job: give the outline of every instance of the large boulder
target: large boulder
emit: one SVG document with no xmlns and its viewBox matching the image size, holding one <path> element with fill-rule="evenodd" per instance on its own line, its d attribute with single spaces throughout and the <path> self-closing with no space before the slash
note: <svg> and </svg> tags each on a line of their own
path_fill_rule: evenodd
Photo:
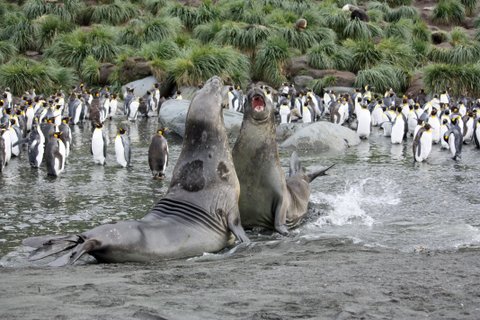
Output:
<svg viewBox="0 0 480 320">
<path fill-rule="evenodd" d="M 131 57 L 127 59 L 119 66 L 120 70 L 119 78 L 121 82 L 133 81 L 137 79 L 141 79 L 152 75 L 152 71 L 149 62 L 143 58 L 139 57 Z"/>
<path fill-rule="evenodd" d="M 150 76 L 145 78 L 128 83 L 126 85 L 122 86 L 122 92 L 125 92 L 127 87 L 129 88 L 133 88 L 134 90 L 134 94 L 139 97 L 141 97 L 145 95 L 147 91 L 153 88 L 155 83 L 157 82 L 156 78 L 152 76 Z"/>
<path fill-rule="evenodd" d="M 308 124 L 299 125 L 295 124 L 280 125 L 277 133 L 281 132 L 284 136 L 288 136 L 288 138 L 280 144 L 280 148 L 313 151 L 333 151 L 342 152 L 348 147 L 357 145 L 361 142 L 356 133 L 356 132 L 346 127 L 335 124 L 325 121 L 321 121 Z M 280 128 L 284 126 L 287 128 Z"/>
<path fill-rule="evenodd" d="M 159 120 L 161 124 L 182 137 L 184 137 L 185 131 L 185 125 L 188 109 L 190 104 L 190 100 L 182 99 L 184 100 L 178 100 L 170 99 L 163 103 L 160 109 Z M 230 138 L 234 138 L 238 136 L 243 118 L 243 114 L 235 111 L 224 109 L 224 119 L 225 127 Z"/>
</svg>

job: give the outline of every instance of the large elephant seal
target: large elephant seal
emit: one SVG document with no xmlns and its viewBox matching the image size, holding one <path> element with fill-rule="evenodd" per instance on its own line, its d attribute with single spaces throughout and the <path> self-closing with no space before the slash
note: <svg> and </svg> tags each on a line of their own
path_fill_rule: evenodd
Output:
<svg viewBox="0 0 480 320">
<path fill-rule="evenodd" d="M 26 239 L 23 244 L 39 248 L 31 254 L 30 259 L 35 260 L 60 252 L 69 251 L 50 264 L 56 266 L 72 264 L 86 252 L 102 262 L 150 261 L 160 259 L 179 258 L 198 255 L 204 252 L 216 252 L 234 243 L 232 233 L 242 242 L 249 241 L 241 225 L 238 204 L 240 189 L 239 181 L 235 172 L 223 122 L 222 105 L 222 81 L 217 77 L 212 77 L 195 96 L 191 103 L 186 122 L 186 133 L 182 150 L 176 165 L 168 192 L 143 219 L 103 225 L 78 235 L 59 237 L 39 237 Z"/>
<path fill-rule="evenodd" d="M 302 219 L 307 212 L 307 208 L 311 191 L 309 183 L 318 176 L 324 175 L 327 169 L 308 174 L 301 167 L 296 152 L 293 153 L 290 162 L 290 173 L 287 179 L 280 163 L 276 139 L 276 130 L 273 105 L 260 88 L 254 87 L 248 93 L 241 130 L 232 151 L 236 171 L 239 178 L 241 189 L 239 206 L 243 227 L 254 227 L 258 226 L 275 230 L 282 234 L 288 234 L 288 228 L 296 226 Z"/>
</svg>

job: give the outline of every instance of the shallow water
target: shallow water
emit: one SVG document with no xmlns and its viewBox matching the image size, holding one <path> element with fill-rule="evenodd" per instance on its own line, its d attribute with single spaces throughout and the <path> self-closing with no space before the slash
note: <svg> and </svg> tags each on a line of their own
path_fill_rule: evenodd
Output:
<svg viewBox="0 0 480 320">
<path fill-rule="evenodd" d="M 113 140 L 120 119 L 116 119 L 107 126 L 110 139 L 106 166 L 95 165 L 90 154 L 91 126 L 73 128 L 74 145 L 64 173 L 57 179 L 47 177 L 45 169 L 35 170 L 29 167 L 25 154 L 11 161 L 0 178 L 0 266 L 2 285 L 0 296 L 0 319 L 19 319 L 55 318 L 62 319 L 290 319 L 417 319 L 421 318 L 450 319 L 475 319 L 479 313 L 480 285 L 479 226 L 480 198 L 478 184 L 480 177 L 479 151 L 471 145 L 464 147 L 462 161 L 454 162 L 449 153 L 435 146 L 427 163 L 413 164 L 410 139 L 403 145 L 394 145 L 377 130 L 365 141 L 341 154 L 299 152 L 303 164 L 309 171 L 336 163 L 326 176 L 313 181 L 308 220 L 288 237 L 249 230 L 252 243 L 193 258 L 147 264 L 82 265 L 54 270 L 42 267 L 46 262 L 27 262 L 28 249 L 20 245 L 24 238 L 36 235 L 80 232 L 103 223 L 143 217 L 166 192 L 173 168 L 181 148 L 181 139 L 168 135 L 171 156 L 166 181 L 152 180 L 147 161 L 148 144 L 158 125 L 154 119 L 142 120 L 130 124 L 133 153 L 133 168 L 125 169 L 115 164 Z M 282 164 L 287 171 L 289 152 L 282 151 Z"/>
<path fill-rule="evenodd" d="M 345 154 L 331 153 L 301 153 L 302 164 L 311 170 L 335 163 L 328 176 L 318 178 L 312 184 L 311 207 L 307 223 L 293 231 L 292 237 L 310 239 L 328 237 L 351 240 L 365 246 L 387 248 L 409 252 L 419 249 L 434 250 L 455 250 L 462 247 L 480 244 L 480 223 L 477 215 L 480 210 L 480 197 L 478 185 L 480 178 L 479 151 L 472 145 L 464 146 L 462 161 L 454 162 L 448 152 L 435 145 L 427 163 L 413 163 L 410 139 L 402 145 L 393 145 L 375 129 L 369 139 L 362 141 L 360 145 L 349 148 Z M 152 180 L 147 161 L 148 144 L 157 127 L 156 119 L 142 120 L 129 124 L 133 151 L 132 168 L 125 169 L 115 164 L 113 142 L 120 120 L 116 118 L 106 126 L 110 140 L 106 166 L 100 166 L 93 163 L 90 152 L 91 129 L 89 123 L 82 127 L 73 127 L 73 147 L 64 173 L 58 178 L 47 177 L 45 169 L 30 169 L 26 153 L 12 160 L 0 178 L 0 191 L 4 200 L 0 212 L 0 253 L 2 266 L 20 266 L 26 264 L 21 240 L 28 236 L 79 232 L 97 225 L 114 221 L 141 218 L 165 194 L 174 165 L 181 148 L 181 139 L 172 134 L 168 136 L 170 147 L 170 160 L 165 181 Z M 287 169 L 289 152 L 282 151 L 282 165 Z"/>
</svg>

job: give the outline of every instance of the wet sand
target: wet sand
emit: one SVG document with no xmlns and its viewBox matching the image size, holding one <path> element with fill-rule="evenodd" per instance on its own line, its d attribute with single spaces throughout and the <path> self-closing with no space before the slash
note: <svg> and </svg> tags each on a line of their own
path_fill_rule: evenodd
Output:
<svg viewBox="0 0 480 320">
<path fill-rule="evenodd" d="M 228 256 L 215 255 L 205 259 L 177 260 L 148 264 L 91 264 L 60 268 L 1 268 L 0 319 L 234 319 L 470 319 L 478 319 L 480 310 L 480 249 L 471 248 L 452 252 L 426 252 L 408 253 L 383 249 L 372 249 L 346 242 L 330 239 L 307 241 L 294 239 L 253 244 Z"/>
</svg>

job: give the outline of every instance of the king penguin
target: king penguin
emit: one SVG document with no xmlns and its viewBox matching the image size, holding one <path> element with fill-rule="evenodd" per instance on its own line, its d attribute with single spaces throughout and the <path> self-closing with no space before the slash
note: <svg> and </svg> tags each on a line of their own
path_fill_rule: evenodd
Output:
<svg viewBox="0 0 480 320">
<path fill-rule="evenodd" d="M 463 132 L 463 142 L 464 144 L 468 144 L 472 141 L 474 133 L 475 120 L 474 113 L 473 111 L 469 111 L 463 118 L 464 129 Z"/>
<path fill-rule="evenodd" d="M 118 128 L 118 133 L 115 139 L 115 148 L 116 160 L 118 164 L 125 168 L 125 167 L 130 166 L 131 154 L 130 142 L 130 138 L 126 133 L 126 129 L 122 128 Z"/>
<path fill-rule="evenodd" d="M 449 119 L 443 119 L 440 127 L 441 145 L 441 149 L 449 149 L 449 145 L 447 141 L 443 138 L 448 130 L 449 130 Z"/>
<path fill-rule="evenodd" d="M 398 107 L 396 109 L 396 115 L 392 125 L 391 142 L 393 144 L 398 144 L 402 143 L 403 140 L 405 135 L 405 129 L 407 125 L 405 120 L 405 116 L 402 114 L 401 109 L 402 108 Z"/>
<path fill-rule="evenodd" d="M 414 161 L 421 162 L 427 159 L 432 149 L 432 142 L 433 140 L 432 129 L 429 123 L 426 123 L 423 127 L 419 129 L 414 139 L 413 144 L 413 149 Z"/>
<path fill-rule="evenodd" d="M 65 117 L 62 119 L 62 123 L 58 126 L 58 130 L 62 133 L 60 136 L 60 138 L 64 144 L 65 145 L 66 153 L 66 159 L 69 156 L 72 142 L 72 135 L 71 130 L 68 124 L 70 119 L 69 117 Z"/>
<path fill-rule="evenodd" d="M 367 105 L 365 104 L 361 104 L 359 109 L 357 111 L 357 117 L 358 121 L 357 132 L 358 136 L 362 139 L 368 139 L 369 136 L 371 131 L 371 115 Z"/>
<path fill-rule="evenodd" d="M 480 148 L 480 118 L 477 118 L 475 123 L 474 136 L 474 141 L 477 148 Z"/>
<path fill-rule="evenodd" d="M 148 153 L 148 159 L 149 165 L 153 175 L 153 179 L 163 179 L 165 175 L 165 170 L 168 164 L 168 158 L 169 152 L 168 145 L 167 141 L 163 135 L 164 131 L 165 130 L 159 129 L 155 135 L 152 138 Z"/>
<path fill-rule="evenodd" d="M 448 143 L 451 153 L 453 157 L 453 160 L 457 160 L 461 157 L 461 153 L 463 141 L 463 136 L 458 125 L 459 120 L 460 116 L 458 116 L 451 119 L 451 124 L 448 131 L 444 134 L 443 139 Z"/>
<path fill-rule="evenodd" d="M 61 132 L 55 132 L 48 142 L 45 148 L 45 160 L 47 168 L 47 174 L 51 176 L 58 176 L 64 171 L 65 159 L 65 146 L 60 138 Z"/>
<path fill-rule="evenodd" d="M 105 164 L 107 144 L 107 138 L 105 133 L 103 129 L 103 125 L 100 123 L 96 123 L 95 128 L 93 132 L 91 146 L 91 150 L 93 157 L 94 162 L 97 164 L 103 165 Z"/>
<path fill-rule="evenodd" d="M 0 172 L 4 172 L 3 171 L 7 163 L 6 159 L 7 155 L 7 144 L 4 138 L 4 134 L 6 131 L 6 129 L 2 128 L 0 132 Z"/>
<path fill-rule="evenodd" d="M 39 168 L 43 160 L 45 149 L 45 138 L 42 131 L 38 123 L 34 123 L 31 131 L 29 137 L 27 153 L 28 151 L 29 162 L 32 168 Z"/>
</svg>

